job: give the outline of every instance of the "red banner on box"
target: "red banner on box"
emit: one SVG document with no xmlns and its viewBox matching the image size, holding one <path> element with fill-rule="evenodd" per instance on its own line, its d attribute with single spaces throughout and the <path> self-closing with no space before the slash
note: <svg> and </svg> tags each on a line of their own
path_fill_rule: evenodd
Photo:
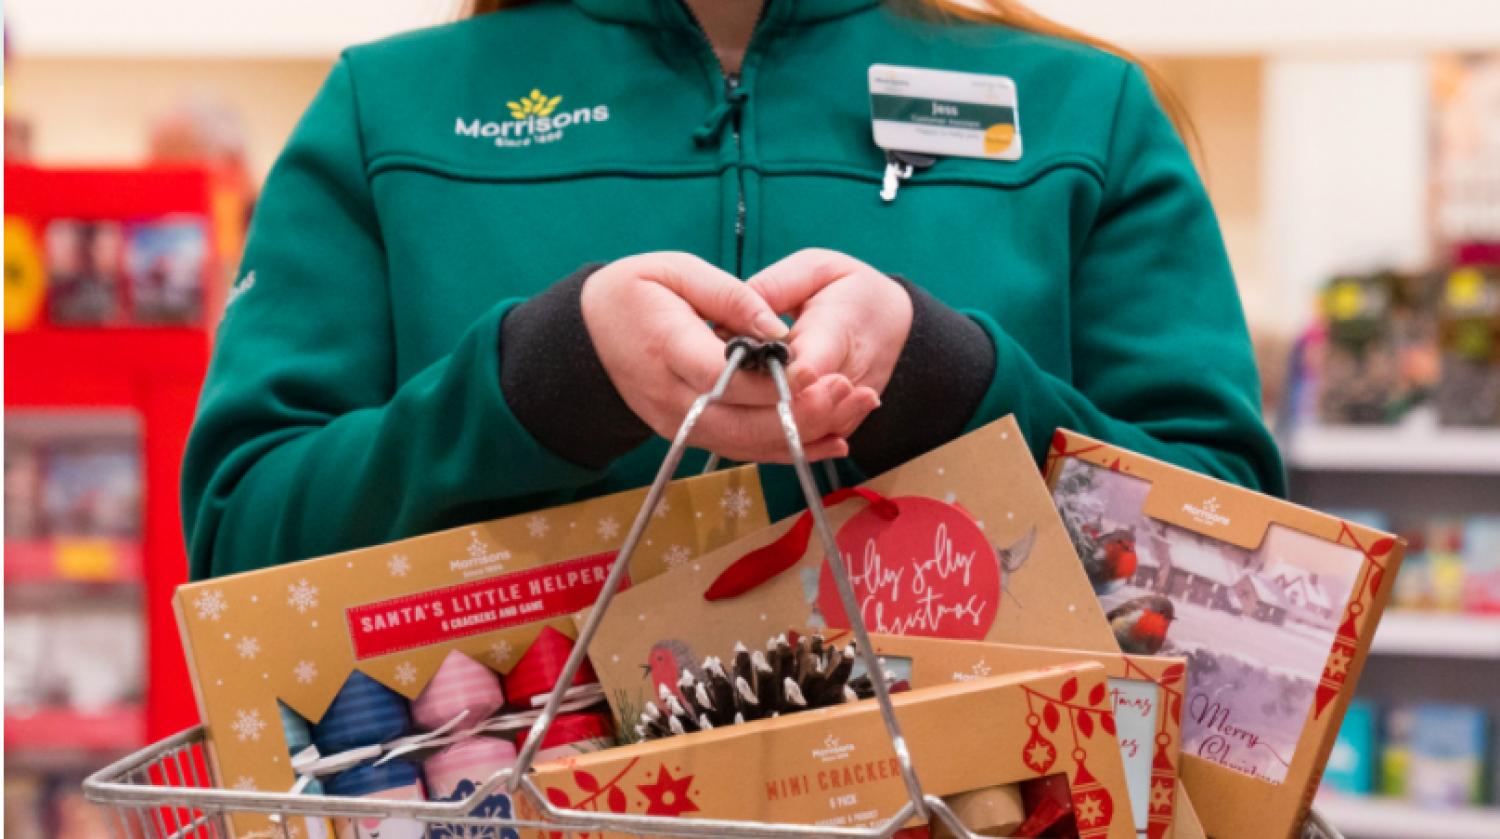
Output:
<svg viewBox="0 0 1500 839">
<path fill-rule="evenodd" d="M 450 640 L 547 620 L 593 606 L 617 555 L 612 551 L 349 608 L 345 611 L 356 660 L 361 660 Z M 630 584 L 627 576 L 621 590 Z"/>
</svg>

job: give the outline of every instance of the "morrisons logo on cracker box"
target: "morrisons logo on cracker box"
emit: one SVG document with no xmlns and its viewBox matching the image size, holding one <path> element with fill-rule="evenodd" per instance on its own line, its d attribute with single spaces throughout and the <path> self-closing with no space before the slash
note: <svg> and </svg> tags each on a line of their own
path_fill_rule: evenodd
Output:
<svg viewBox="0 0 1500 839">
<path fill-rule="evenodd" d="M 496 147 L 515 148 L 557 142 L 563 139 L 566 130 L 608 121 L 610 116 L 608 106 L 603 104 L 559 110 L 564 100 L 561 95 L 548 96 L 539 89 L 533 89 L 528 96 L 506 102 L 511 120 L 495 120 L 476 117 L 466 118 L 462 116 L 456 118 L 455 134 L 472 138 L 492 141 Z"/>
</svg>

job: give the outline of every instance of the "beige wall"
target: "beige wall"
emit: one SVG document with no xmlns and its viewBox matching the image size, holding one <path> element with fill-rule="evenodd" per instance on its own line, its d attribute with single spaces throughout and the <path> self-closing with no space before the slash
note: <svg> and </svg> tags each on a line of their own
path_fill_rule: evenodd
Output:
<svg viewBox="0 0 1500 839">
<path fill-rule="evenodd" d="M 196 60 L 73 58 L 28 58 L 21 55 L 6 69 L 6 110 L 31 122 L 34 157 L 42 163 L 133 163 L 145 158 L 150 124 L 155 117 L 194 97 L 213 97 L 238 111 L 246 129 L 250 169 L 257 181 L 262 177 L 326 74 L 331 62 L 320 60 Z"/>
</svg>

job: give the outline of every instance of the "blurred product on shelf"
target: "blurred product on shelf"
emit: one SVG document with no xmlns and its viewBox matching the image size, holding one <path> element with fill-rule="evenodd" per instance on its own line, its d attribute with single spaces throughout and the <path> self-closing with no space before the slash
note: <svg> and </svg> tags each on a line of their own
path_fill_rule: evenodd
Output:
<svg viewBox="0 0 1500 839">
<path fill-rule="evenodd" d="M 1465 267 L 1454 271 L 1447 277 L 1442 297 L 1441 318 L 1442 372 L 1436 399 L 1440 419 L 1447 426 L 1500 426 L 1500 268 Z"/>
<path fill-rule="evenodd" d="M 1384 271 L 1366 275 L 1341 275 L 1330 280 L 1319 295 L 1320 320 L 1302 336 L 1291 364 L 1288 406 L 1293 423 L 1331 426 L 1399 424 L 1414 419 L 1417 407 L 1433 405 L 1442 426 L 1500 427 L 1500 267 L 1462 266 L 1451 269 L 1412 274 Z"/>
<path fill-rule="evenodd" d="M 1379 737 L 1377 709 L 1367 700 L 1357 699 L 1350 703 L 1330 756 L 1322 782 L 1322 788 L 1350 795 L 1370 795 L 1375 792 L 1378 773 Z"/>
<path fill-rule="evenodd" d="M 1407 796 L 1422 807 L 1460 807 L 1484 803 L 1485 766 L 1489 740 L 1489 722 L 1485 711 L 1474 706 L 1425 703 L 1413 707 L 1409 744 L 1410 755 L 1406 783 Z"/>
<path fill-rule="evenodd" d="M 1440 377 L 1435 345 L 1436 323 L 1429 303 L 1431 278 L 1384 272 L 1367 276 L 1340 276 L 1331 281 L 1322 294 L 1321 309 L 1326 322 L 1326 342 L 1321 353 L 1319 419 L 1327 425 L 1394 423 L 1425 398 Z"/>
<path fill-rule="evenodd" d="M 1340 731 L 1323 780 L 1323 791 L 1352 796 L 1376 796 L 1405 801 L 1428 809 L 1457 809 L 1486 804 L 1486 782 L 1490 769 L 1491 721 L 1485 709 L 1470 705 L 1424 702 L 1382 708 L 1363 699 L 1352 703 Z"/>
<path fill-rule="evenodd" d="M 1438 240 L 1445 244 L 1500 242 L 1500 52 L 1485 55 L 1443 56 L 1434 60 L 1432 76 L 1433 132 L 1433 216 Z"/>
<path fill-rule="evenodd" d="M 56 219 L 47 225 L 45 236 L 46 271 L 48 281 L 48 319 L 55 324 L 80 325 L 114 325 L 124 321 L 124 281 L 121 255 L 123 248 L 123 228 L 119 222 L 71 219 Z"/>
<path fill-rule="evenodd" d="M 203 315 L 204 271 L 208 254 L 208 231 L 202 220 L 191 216 L 182 216 L 131 224 L 127 229 L 126 262 L 133 318 L 137 323 L 166 324 L 190 324 L 199 322 Z"/>
</svg>

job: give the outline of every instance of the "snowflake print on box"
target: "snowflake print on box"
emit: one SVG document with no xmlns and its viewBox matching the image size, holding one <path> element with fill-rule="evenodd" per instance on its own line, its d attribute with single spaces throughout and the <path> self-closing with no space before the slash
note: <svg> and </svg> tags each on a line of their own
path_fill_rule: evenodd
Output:
<svg viewBox="0 0 1500 839">
<path fill-rule="evenodd" d="M 249 636 L 243 636 L 236 644 L 236 650 L 240 658 L 249 660 L 255 658 L 259 653 L 261 649 L 261 645 L 257 638 Z"/>
<path fill-rule="evenodd" d="M 491 644 L 489 648 L 489 657 L 492 663 L 497 667 L 507 667 L 510 663 L 514 652 L 513 645 L 509 642 L 502 639 Z"/>
<path fill-rule="evenodd" d="M 538 539 L 545 538 L 550 530 L 550 526 L 546 518 L 538 513 L 527 518 L 526 525 L 527 531 L 532 538 Z"/>
<path fill-rule="evenodd" d="M 202 592 L 193 600 L 193 605 L 200 620 L 207 620 L 218 621 L 228 609 L 228 604 L 222 591 L 215 589 L 210 589 Z"/>
<path fill-rule="evenodd" d="M 688 562 L 692 556 L 692 552 L 688 547 L 681 545 L 672 545 L 663 553 L 662 560 L 663 564 L 669 568 L 676 568 L 681 566 Z"/>
<path fill-rule="evenodd" d="M 298 683 L 305 684 L 310 684 L 316 679 L 318 672 L 315 662 L 308 660 L 301 660 L 293 669 L 294 677 Z"/>
<path fill-rule="evenodd" d="M 310 583 L 304 578 L 295 583 L 288 585 L 288 591 L 287 604 L 292 608 L 296 609 L 299 614 L 304 614 L 310 610 L 318 608 L 318 588 Z"/>
<path fill-rule="evenodd" d="M 726 489 L 720 500 L 720 505 L 726 516 L 733 518 L 746 518 L 753 508 L 754 502 L 748 490 L 742 487 Z"/>
<path fill-rule="evenodd" d="M 617 520 L 610 515 L 599 520 L 595 530 L 601 539 L 610 540 L 616 538 L 620 530 L 620 526 Z"/>
<path fill-rule="evenodd" d="M 231 788 L 235 790 L 244 791 L 256 791 L 258 788 L 254 779 L 245 775 L 239 775 Z"/>
<path fill-rule="evenodd" d="M 409 573 L 411 566 L 409 558 L 403 554 L 398 554 L 391 557 L 387 564 L 387 568 L 390 575 L 394 577 L 404 577 Z"/>
<path fill-rule="evenodd" d="M 239 741 L 251 740 L 258 741 L 267 724 L 257 709 L 242 709 L 237 711 L 231 727 Z"/>
<path fill-rule="evenodd" d="M 409 686 L 416 683 L 418 676 L 418 672 L 416 666 L 410 662 L 402 662 L 395 668 L 394 675 L 395 681 L 404 686 Z"/>
</svg>

